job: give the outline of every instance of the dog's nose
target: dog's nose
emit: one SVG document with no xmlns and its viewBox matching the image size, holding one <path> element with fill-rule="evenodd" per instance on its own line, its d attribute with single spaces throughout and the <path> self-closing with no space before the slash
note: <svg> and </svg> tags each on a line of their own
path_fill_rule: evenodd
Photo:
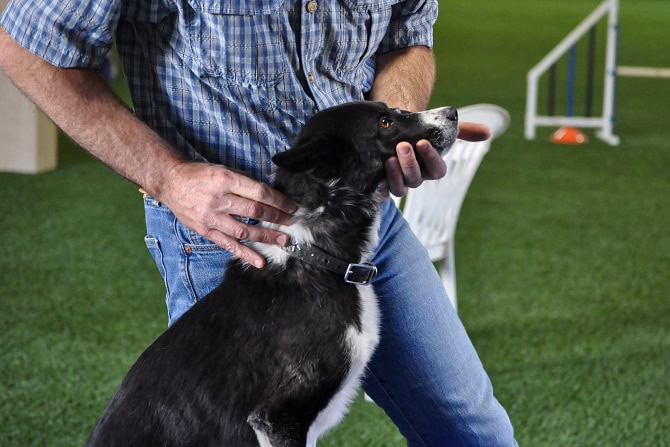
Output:
<svg viewBox="0 0 670 447">
<path fill-rule="evenodd" d="M 457 121 L 458 119 L 458 114 L 457 109 L 452 107 L 448 107 L 446 111 L 446 118 L 452 121 Z"/>
</svg>

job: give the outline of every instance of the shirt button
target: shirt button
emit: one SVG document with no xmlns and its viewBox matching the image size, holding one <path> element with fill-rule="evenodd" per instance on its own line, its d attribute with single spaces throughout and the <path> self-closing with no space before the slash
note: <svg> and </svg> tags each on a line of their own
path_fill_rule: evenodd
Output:
<svg viewBox="0 0 670 447">
<path fill-rule="evenodd" d="M 317 11 L 318 7 L 318 2 L 315 0 L 311 0 L 307 3 L 306 8 L 309 13 L 314 13 Z"/>
<path fill-rule="evenodd" d="M 315 81 L 315 76 L 314 72 L 309 72 L 308 75 L 308 80 L 310 83 L 314 83 Z"/>
</svg>

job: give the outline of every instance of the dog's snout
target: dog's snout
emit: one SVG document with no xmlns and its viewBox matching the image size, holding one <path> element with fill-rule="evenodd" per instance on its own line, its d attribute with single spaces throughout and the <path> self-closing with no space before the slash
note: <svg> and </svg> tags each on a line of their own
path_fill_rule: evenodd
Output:
<svg viewBox="0 0 670 447">
<path fill-rule="evenodd" d="M 448 107 L 447 109 L 446 107 L 445 115 L 447 119 L 453 121 L 457 121 L 458 119 L 458 113 L 457 109 L 452 107 Z"/>
<path fill-rule="evenodd" d="M 446 150 L 451 146 L 456 138 L 458 131 L 458 110 L 454 107 L 443 107 L 434 109 L 421 113 L 421 120 L 433 134 L 429 139 L 435 148 L 437 148 L 441 151 Z"/>
</svg>

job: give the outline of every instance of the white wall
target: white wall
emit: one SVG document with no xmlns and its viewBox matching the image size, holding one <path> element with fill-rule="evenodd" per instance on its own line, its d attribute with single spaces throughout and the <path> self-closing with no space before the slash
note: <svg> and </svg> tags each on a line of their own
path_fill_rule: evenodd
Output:
<svg viewBox="0 0 670 447">
<path fill-rule="evenodd" d="M 15 88 L 4 73 L 0 72 L 0 171 L 5 171 L 25 173 L 37 173 L 55 169 L 57 162 L 57 130 L 54 124 Z M 4 9 L 9 0 L 0 0 L 0 11 Z"/>
</svg>

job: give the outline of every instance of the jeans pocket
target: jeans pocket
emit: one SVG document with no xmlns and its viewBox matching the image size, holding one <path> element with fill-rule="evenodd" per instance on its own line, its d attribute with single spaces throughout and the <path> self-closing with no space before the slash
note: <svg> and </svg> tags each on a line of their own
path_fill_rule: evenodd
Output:
<svg viewBox="0 0 670 447">
<path fill-rule="evenodd" d="M 164 280 L 167 292 L 166 301 L 170 325 L 197 301 L 203 298 L 221 282 L 226 264 L 233 257 L 230 253 L 180 223 L 169 209 L 151 197 L 146 197 L 145 202 L 145 213 L 147 228 L 145 243 L 157 266 L 160 273 Z"/>
<path fill-rule="evenodd" d="M 225 269 L 227 264 L 232 257 L 231 253 L 217 246 L 194 246 L 186 245 L 187 251 L 185 269 L 185 279 L 188 283 L 191 290 L 196 301 L 201 300 L 219 285 L 222 281 Z"/>
<path fill-rule="evenodd" d="M 231 259 L 232 254 L 179 222 L 175 220 L 173 229 L 178 253 L 182 263 L 183 270 L 181 274 L 184 285 L 190 292 L 194 301 L 198 301 L 203 298 L 221 282 L 226 264 Z"/>
</svg>

